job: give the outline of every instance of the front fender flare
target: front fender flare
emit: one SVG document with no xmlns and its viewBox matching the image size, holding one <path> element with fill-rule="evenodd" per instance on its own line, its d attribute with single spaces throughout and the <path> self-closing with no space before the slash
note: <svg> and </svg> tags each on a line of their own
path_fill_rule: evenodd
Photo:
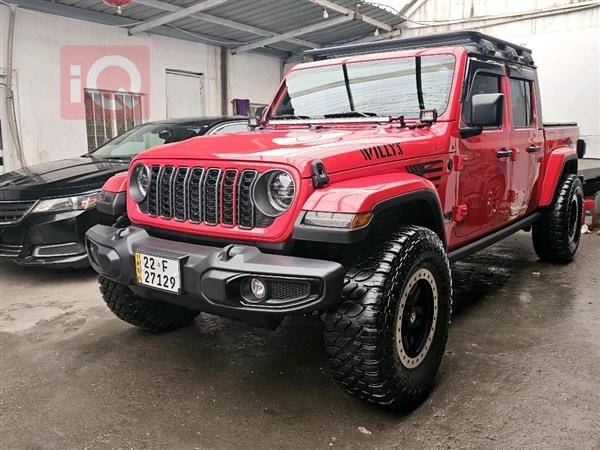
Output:
<svg viewBox="0 0 600 450">
<path fill-rule="evenodd" d="M 316 190 L 305 202 L 300 215 L 294 227 L 293 239 L 308 240 L 323 242 L 348 243 L 360 242 L 366 237 L 369 225 L 355 230 L 310 226 L 302 223 L 305 214 L 309 211 L 345 213 L 356 213 L 372 211 L 375 217 L 386 209 L 418 202 L 425 202 L 432 213 L 434 230 L 446 246 L 446 240 L 441 205 L 437 190 L 430 180 L 412 174 L 404 173 L 392 173 L 358 178 L 335 183 L 323 189 Z"/>
</svg>

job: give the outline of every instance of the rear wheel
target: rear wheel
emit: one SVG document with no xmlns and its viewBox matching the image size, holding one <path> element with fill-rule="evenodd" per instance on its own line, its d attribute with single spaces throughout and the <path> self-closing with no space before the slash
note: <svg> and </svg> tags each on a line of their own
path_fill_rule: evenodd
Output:
<svg viewBox="0 0 600 450">
<path fill-rule="evenodd" d="M 443 244 L 435 233 L 423 227 L 408 226 L 395 233 L 388 242 L 374 249 L 372 245 L 354 249 L 353 264 L 347 272 L 340 305 L 327 314 L 325 322 L 325 340 L 331 371 L 338 384 L 347 392 L 364 400 L 392 409 L 408 409 L 422 401 L 430 391 L 445 349 L 451 310 L 451 282 L 448 261 Z"/>
<path fill-rule="evenodd" d="M 576 175 L 566 175 L 559 184 L 553 202 L 549 208 L 543 212 L 542 218 L 532 226 L 532 238 L 536 254 L 543 260 L 554 262 L 568 262 L 573 258 L 578 248 L 581 234 L 581 221 L 583 209 L 583 190 L 581 182 Z"/>
<path fill-rule="evenodd" d="M 130 324 L 140 328 L 156 332 L 161 332 L 168 331 L 184 327 L 192 323 L 195 318 L 199 313 L 184 307 L 170 303 L 148 300 L 135 295 L 127 286 L 121 285 L 101 276 L 99 277 L 100 289 L 103 299 L 111 311 L 120 319 Z"/>
</svg>

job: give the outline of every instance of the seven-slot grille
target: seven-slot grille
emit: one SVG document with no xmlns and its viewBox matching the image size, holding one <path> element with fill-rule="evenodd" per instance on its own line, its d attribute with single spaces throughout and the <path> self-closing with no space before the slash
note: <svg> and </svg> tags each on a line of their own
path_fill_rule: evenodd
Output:
<svg viewBox="0 0 600 450">
<path fill-rule="evenodd" d="M 10 201 L 6 202 L 0 202 L 0 224 L 11 224 L 19 222 L 29 211 L 35 203 L 35 201 Z"/>
<path fill-rule="evenodd" d="M 264 218 L 255 208 L 251 193 L 253 185 L 258 177 L 258 171 L 251 169 L 243 170 L 179 166 L 152 166 L 150 170 L 150 179 L 147 199 L 140 204 L 140 210 L 151 216 L 210 225 L 238 226 L 249 229 L 258 226 L 269 226 L 272 222 L 272 218 Z"/>
</svg>

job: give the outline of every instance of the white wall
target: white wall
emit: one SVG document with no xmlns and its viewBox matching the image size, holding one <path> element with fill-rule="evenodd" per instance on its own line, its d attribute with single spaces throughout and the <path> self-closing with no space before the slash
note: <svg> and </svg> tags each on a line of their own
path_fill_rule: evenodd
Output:
<svg viewBox="0 0 600 450">
<path fill-rule="evenodd" d="M 205 94 L 203 114 L 208 115 L 221 115 L 220 48 L 212 46 L 148 34 L 129 36 L 123 28 L 103 25 L 25 10 L 18 8 L 15 31 L 14 65 L 17 87 L 18 114 L 21 126 L 23 147 L 27 164 L 31 164 L 80 155 L 87 150 L 85 120 L 62 120 L 60 112 L 60 49 L 66 45 L 144 45 L 150 48 L 151 83 L 149 95 L 150 101 L 149 120 L 165 118 L 166 100 L 166 69 L 174 69 L 204 74 L 203 89 Z M 279 82 L 280 62 L 277 58 L 249 54 L 233 57 L 230 65 L 229 98 L 249 98 L 253 101 L 267 101 Z M 0 104 L 6 169 L 15 167 L 14 146 L 8 132 L 6 112 Z M 7 37 L 9 9 L 0 4 L 0 69 L 6 66 Z"/>
<path fill-rule="evenodd" d="M 230 55 L 228 59 L 229 69 L 228 95 L 230 100 L 237 98 L 243 99 L 248 98 L 255 103 L 269 103 L 281 79 L 282 71 L 282 62 L 278 60 L 278 64 L 272 64 L 273 58 L 249 53 L 239 53 L 235 55 Z M 248 97 L 248 89 L 247 82 L 249 75 L 253 79 L 259 79 L 263 82 L 253 86 L 252 96 Z"/>
<path fill-rule="evenodd" d="M 424 27 L 411 23 L 403 35 L 408 36 L 462 29 L 478 30 L 533 49 L 533 57 L 538 69 L 543 106 L 543 117 L 546 122 L 578 121 L 582 135 L 588 143 L 588 157 L 600 157 L 600 7 L 583 11 L 515 21 L 493 25 L 499 21 L 505 22 L 511 19 L 472 20 L 477 17 L 538 10 L 548 12 L 549 8 L 577 3 L 571 0 L 427 0 L 409 18 L 416 22 L 473 19 L 466 22 Z"/>
</svg>

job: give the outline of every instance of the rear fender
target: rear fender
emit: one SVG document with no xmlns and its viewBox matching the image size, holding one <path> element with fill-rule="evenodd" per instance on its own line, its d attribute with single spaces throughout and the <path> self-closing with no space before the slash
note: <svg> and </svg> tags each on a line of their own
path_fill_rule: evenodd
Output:
<svg viewBox="0 0 600 450">
<path fill-rule="evenodd" d="M 538 205 L 541 207 L 551 205 L 559 182 L 564 175 L 571 174 L 577 174 L 577 153 L 572 147 L 561 147 L 554 150 L 548 155 L 548 159 L 541 186 L 539 193 Z"/>
<path fill-rule="evenodd" d="M 446 245 L 442 212 L 440 201 L 436 188 L 430 181 L 419 176 L 401 172 L 395 173 L 357 178 L 333 184 L 323 189 L 315 190 L 302 207 L 303 211 L 294 229 L 294 239 L 313 240 L 327 242 L 349 243 L 361 241 L 366 237 L 369 225 L 357 230 L 337 229 L 303 225 L 302 220 L 307 211 L 347 213 L 356 213 L 373 211 L 374 215 L 371 224 L 376 220 L 378 215 L 389 208 L 404 208 L 421 211 L 425 211 L 428 217 L 428 224 L 439 236 Z"/>
</svg>

